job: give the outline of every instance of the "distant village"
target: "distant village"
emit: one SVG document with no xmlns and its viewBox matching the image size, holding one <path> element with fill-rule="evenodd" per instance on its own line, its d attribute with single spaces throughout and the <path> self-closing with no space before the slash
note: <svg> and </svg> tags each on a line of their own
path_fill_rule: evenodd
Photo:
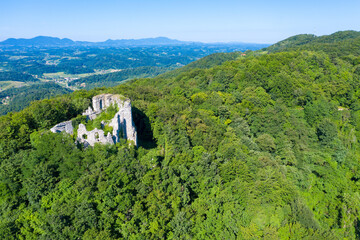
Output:
<svg viewBox="0 0 360 240">
<path fill-rule="evenodd" d="M 61 86 L 74 90 L 75 90 L 79 89 L 73 86 L 69 86 L 68 83 L 72 82 L 72 81 L 80 79 L 80 77 L 65 77 L 60 75 L 52 76 L 51 75 L 49 76 L 43 75 L 45 76 L 32 75 L 36 78 L 39 78 L 44 81 L 53 81 L 58 84 L 63 85 Z M 122 69 L 110 69 L 108 70 L 99 70 L 94 73 L 90 74 L 87 75 L 89 76 L 91 75 L 102 74 L 100 75 L 105 74 L 112 73 L 122 71 Z M 81 83 L 79 86 L 82 88 L 84 88 L 86 87 L 86 83 Z"/>
<path fill-rule="evenodd" d="M 6 105 L 8 105 L 11 99 L 10 100 L 10 96 L 6 96 L 5 98 L 1 99 L 1 104 Z"/>
<path fill-rule="evenodd" d="M 57 77 L 49 76 L 43 76 L 40 78 L 44 81 L 53 81 L 58 84 L 62 86 L 67 88 L 71 89 L 73 88 L 68 85 L 69 82 L 79 79 L 78 77 L 67 77 L 55 76 Z M 85 84 L 84 86 L 82 85 L 81 87 L 85 87 Z"/>
</svg>

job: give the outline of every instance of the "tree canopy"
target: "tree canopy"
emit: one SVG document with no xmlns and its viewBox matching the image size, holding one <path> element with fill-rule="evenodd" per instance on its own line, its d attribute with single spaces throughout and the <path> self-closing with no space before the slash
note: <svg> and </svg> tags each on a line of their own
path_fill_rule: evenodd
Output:
<svg viewBox="0 0 360 240">
<path fill-rule="evenodd" d="M 359 239 L 360 196 L 359 191 L 360 122 L 359 63 L 348 60 L 358 58 L 356 52 L 351 56 L 336 56 L 321 50 L 297 49 L 271 53 L 262 51 L 252 52 L 212 64 L 201 62 L 183 71 L 176 71 L 153 78 L 138 79 L 110 88 L 99 88 L 88 91 L 83 90 L 59 97 L 34 102 L 23 111 L 0 117 L 0 236 L 5 239 Z M 84 149 L 74 145 L 74 136 L 52 133 L 48 129 L 57 123 L 71 119 L 76 120 L 89 105 L 91 97 L 100 93 L 122 94 L 132 99 L 133 113 L 140 143 L 138 149 L 124 141 L 113 145 L 98 145 Z"/>
</svg>

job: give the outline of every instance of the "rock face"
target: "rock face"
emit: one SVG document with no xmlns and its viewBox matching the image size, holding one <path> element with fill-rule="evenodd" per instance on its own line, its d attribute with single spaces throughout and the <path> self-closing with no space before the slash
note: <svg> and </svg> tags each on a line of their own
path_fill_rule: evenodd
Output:
<svg viewBox="0 0 360 240">
<path fill-rule="evenodd" d="M 131 107 L 131 103 L 130 100 L 127 100 L 118 105 L 119 106 L 119 110 L 111 121 L 109 125 L 109 126 L 113 127 L 113 136 L 115 137 L 114 141 L 118 143 L 121 137 L 129 140 L 134 141 L 134 142 L 137 147 L 137 132 L 136 132 L 134 123 L 132 117 Z"/>
<path fill-rule="evenodd" d="M 92 102 L 93 108 L 89 107 L 83 114 L 88 120 L 92 120 L 96 118 L 100 113 L 110 106 L 117 105 L 118 111 L 108 124 L 104 121 L 101 122 L 102 129 L 106 125 L 107 125 L 113 128 L 112 134 L 109 133 L 105 136 L 104 130 L 95 128 L 94 130 L 88 131 L 87 132 L 85 124 L 80 124 L 77 133 L 77 142 L 84 144 L 85 147 L 90 146 L 94 146 L 95 143 L 112 144 L 119 142 L 121 138 L 123 138 L 132 141 L 137 147 L 137 134 L 134 123 L 132 118 L 131 105 L 130 99 L 124 98 L 118 95 L 107 94 L 97 95 L 98 96 L 93 97 Z M 65 131 L 68 133 L 73 134 L 73 129 L 70 120 L 59 124 L 53 127 L 50 131 L 57 132 Z M 71 125 L 71 131 L 69 130 Z"/>
<path fill-rule="evenodd" d="M 56 125 L 52 128 L 49 130 L 55 133 L 57 133 L 65 131 L 66 133 L 73 134 L 73 130 L 72 121 L 70 120 L 71 121 L 62 122 Z"/>
</svg>

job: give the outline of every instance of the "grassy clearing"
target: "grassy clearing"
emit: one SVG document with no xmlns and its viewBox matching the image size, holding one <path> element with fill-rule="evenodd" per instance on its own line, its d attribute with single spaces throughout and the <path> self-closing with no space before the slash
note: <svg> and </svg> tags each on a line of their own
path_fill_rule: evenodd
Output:
<svg viewBox="0 0 360 240">
<path fill-rule="evenodd" d="M 28 85 L 23 82 L 13 81 L 2 81 L 0 82 L 0 86 L 1 90 L 0 91 L 2 91 L 15 87 L 20 87 Z"/>
<path fill-rule="evenodd" d="M 86 77 L 94 74 L 92 73 L 76 74 L 67 74 L 63 72 L 59 72 L 55 73 L 44 73 L 43 76 L 47 78 L 57 79 L 68 78 L 77 78 Z"/>
<path fill-rule="evenodd" d="M 74 74 L 67 74 L 63 72 L 51 73 L 44 73 L 43 75 L 45 79 L 56 79 L 73 78 L 81 78 L 86 77 L 97 74 L 104 74 L 121 71 L 122 70 L 116 69 L 100 70 L 96 69 L 94 71 L 96 72 L 92 73 Z"/>
</svg>

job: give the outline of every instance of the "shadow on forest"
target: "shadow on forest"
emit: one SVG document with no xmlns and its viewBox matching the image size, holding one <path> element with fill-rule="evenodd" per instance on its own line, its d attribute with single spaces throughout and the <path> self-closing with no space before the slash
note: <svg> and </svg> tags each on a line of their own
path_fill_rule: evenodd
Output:
<svg viewBox="0 0 360 240">
<path fill-rule="evenodd" d="M 157 147 L 155 139 L 153 137 L 153 133 L 151 127 L 151 125 L 149 119 L 144 112 L 143 112 L 139 109 L 135 107 L 132 107 L 133 120 L 135 124 L 137 132 L 138 142 L 138 146 L 146 149 L 150 149 L 155 148 Z"/>
</svg>

